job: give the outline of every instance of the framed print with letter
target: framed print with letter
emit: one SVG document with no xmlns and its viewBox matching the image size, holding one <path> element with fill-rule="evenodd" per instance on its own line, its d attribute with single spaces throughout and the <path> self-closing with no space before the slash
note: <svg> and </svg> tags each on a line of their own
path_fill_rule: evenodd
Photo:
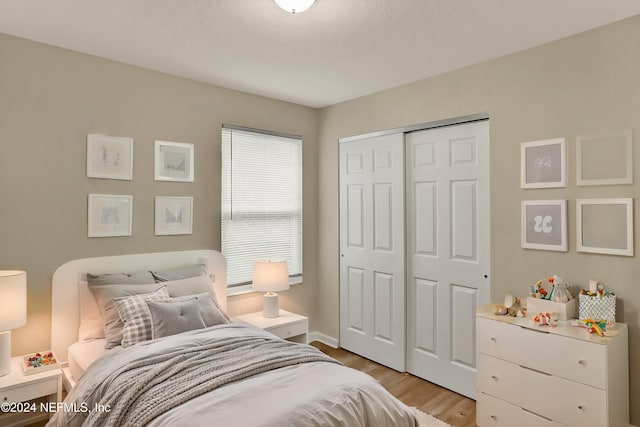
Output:
<svg viewBox="0 0 640 427">
<path fill-rule="evenodd" d="M 567 229 L 566 224 L 567 212 L 566 208 L 567 204 L 566 200 L 533 200 L 529 201 L 522 201 L 521 213 L 522 219 L 521 231 L 522 235 L 522 248 L 560 251 L 567 251 Z"/>
</svg>

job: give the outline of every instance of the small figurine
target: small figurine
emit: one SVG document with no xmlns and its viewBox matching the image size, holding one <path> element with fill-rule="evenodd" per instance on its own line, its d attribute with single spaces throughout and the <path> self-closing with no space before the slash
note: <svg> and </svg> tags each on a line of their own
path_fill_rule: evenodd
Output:
<svg viewBox="0 0 640 427">
<path fill-rule="evenodd" d="M 605 336 L 607 323 L 606 320 L 600 320 L 600 321 L 592 319 L 584 319 L 583 321 L 589 332 L 590 333 L 596 333 L 601 337 Z"/>
<path fill-rule="evenodd" d="M 554 327 L 558 326 L 559 316 L 557 312 L 547 313 L 539 313 L 532 318 L 533 322 L 538 326 L 545 326 Z"/>
<path fill-rule="evenodd" d="M 548 279 L 553 286 L 552 293 L 551 291 L 550 298 L 553 301 L 566 303 L 574 297 L 571 294 L 570 289 L 571 285 L 558 276 L 554 275 Z"/>
<path fill-rule="evenodd" d="M 494 309 L 494 315 L 508 315 L 512 317 L 526 317 L 526 308 L 522 307 L 520 298 L 509 295 L 505 297 L 505 305 L 497 305 Z"/>
<path fill-rule="evenodd" d="M 530 296 L 533 298 L 544 299 L 548 299 L 547 297 L 548 293 L 546 289 L 542 286 L 543 282 L 543 280 L 538 280 L 535 284 L 531 284 L 529 285 L 530 291 Z"/>
</svg>

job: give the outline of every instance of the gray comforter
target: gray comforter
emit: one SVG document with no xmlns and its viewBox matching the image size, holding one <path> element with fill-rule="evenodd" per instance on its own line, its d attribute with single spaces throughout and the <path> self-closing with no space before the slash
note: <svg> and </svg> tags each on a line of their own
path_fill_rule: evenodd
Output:
<svg viewBox="0 0 640 427">
<path fill-rule="evenodd" d="M 51 420 L 48 426 L 151 426 L 198 425 L 243 426 L 416 426 L 411 410 L 394 398 L 369 376 L 340 365 L 314 348 L 281 340 L 259 329 L 237 324 L 230 324 L 194 331 L 115 350 L 92 364 L 65 400 L 66 405 Z"/>
</svg>

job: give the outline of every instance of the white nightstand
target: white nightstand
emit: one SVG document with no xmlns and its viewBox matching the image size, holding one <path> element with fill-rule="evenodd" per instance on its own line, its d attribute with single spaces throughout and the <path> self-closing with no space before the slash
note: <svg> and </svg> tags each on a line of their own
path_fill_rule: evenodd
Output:
<svg viewBox="0 0 640 427">
<path fill-rule="evenodd" d="M 16 357 L 12 359 L 11 372 L 4 376 L 0 377 L 0 404 L 7 403 L 11 403 L 16 404 L 44 397 L 48 397 L 50 402 L 62 402 L 62 370 L 58 368 L 43 372 L 29 375 L 24 375 L 22 367 L 22 357 Z M 27 422 L 30 423 L 39 418 L 43 418 L 43 414 L 40 410 L 40 405 L 37 404 L 35 413 L 29 408 L 28 412 L 24 405 L 12 407 L 10 412 L 4 410 L 0 412 L 0 424 L 8 423 L 14 425 L 14 418 L 17 426 Z M 48 415 L 52 416 L 55 412 L 49 412 Z"/>
<path fill-rule="evenodd" d="M 280 310 L 280 316 L 275 318 L 267 318 L 263 317 L 262 311 L 238 316 L 231 319 L 234 322 L 239 322 L 255 326 L 271 333 L 281 338 L 291 341 L 299 343 L 307 344 L 308 336 L 308 318 L 304 316 L 288 312 L 284 310 Z"/>
</svg>

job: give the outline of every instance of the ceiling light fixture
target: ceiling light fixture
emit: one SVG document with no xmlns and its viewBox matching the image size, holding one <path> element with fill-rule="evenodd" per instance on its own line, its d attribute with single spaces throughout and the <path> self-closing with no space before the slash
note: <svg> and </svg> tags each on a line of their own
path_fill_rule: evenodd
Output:
<svg viewBox="0 0 640 427">
<path fill-rule="evenodd" d="M 315 0 L 275 0 L 279 7 L 280 7 L 284 10 L 293 14 L 303 12 L 313 5 Z"/>
</svg>

